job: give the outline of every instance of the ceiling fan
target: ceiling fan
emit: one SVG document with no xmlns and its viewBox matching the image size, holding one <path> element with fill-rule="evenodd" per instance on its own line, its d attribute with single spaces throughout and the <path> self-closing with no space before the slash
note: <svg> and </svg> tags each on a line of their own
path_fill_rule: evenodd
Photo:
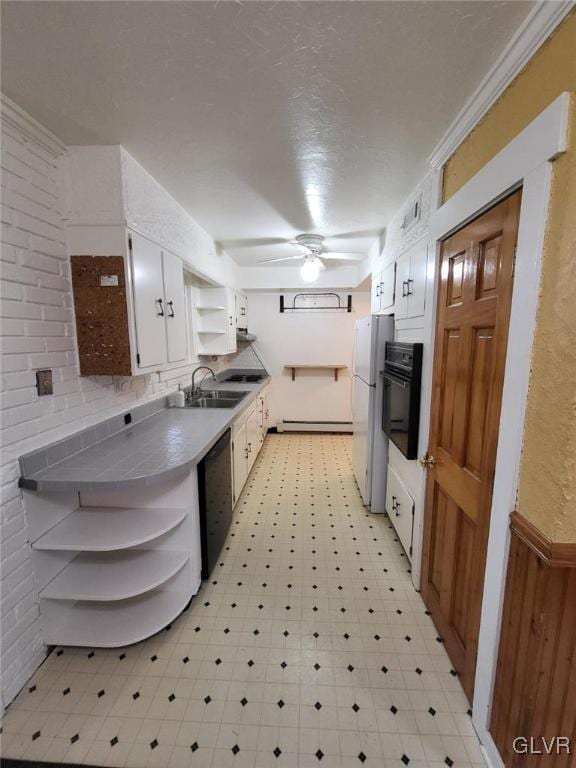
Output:
<svg viewBox="0 0 576 768">
<path fill-rule="evenodd" d="M 301 234 L 291 241 L 285 241 L 299 250 L 300 253 L 290 256 L 279 257 L 260 261 L 259 264 L 264 264 L 274 262 L 305 259 L 301 271 L 302 279 L 306 282 L 314 282 L 318 277 L 321 270 L 326 268 L 322 260 L 358 261 L 365 255 L 360 253 L 351 253 L 331 252 L 323 250 L 323 236 L 315 234 Z"/>
</svg>

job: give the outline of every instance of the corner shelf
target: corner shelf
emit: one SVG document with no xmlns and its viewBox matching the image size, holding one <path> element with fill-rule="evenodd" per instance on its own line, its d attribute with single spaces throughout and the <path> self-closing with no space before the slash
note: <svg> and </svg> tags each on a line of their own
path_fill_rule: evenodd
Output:
<svg viewBox="0 0 576 768">
<path fill-rule="evenodd" d="M 334 374 L 334 380 L 338 382 L 338 375 L 340 370 L 344 370 L 348 368 L 348 366 L 344 364 L 337 364 L 329 363 L 331 364 L 321 363 L 316 364 L 306 363 L 289 363 L 284 365 L 284 368 L 291 370 L 291 375 L 292 381 L 295 381 L 297 369 L 308 369 L 333 370 Z"/>
<path fill-rule="evenodd" d="M 189 560 L 188 553 L 163 550 L 132 549 L 124 552 L 100 553 L 80 553 L 40 592 L 40 598 L 47 599 L 90 601 L 117 601 L 129 599 L 156 589 L 177 574 Z"/>
<path fill-rule="evenodd" d="M 35 541 L 32 546 L 35 550 L 53 550 L 99 552 L 107 552 L 125 549 L 141 545 L 160 537 L 180 524 L 187 515 L 186 509 L 120 508 L 81 507 L 73 512 Z"/>
<path fill-rule="evenodd" d="M 52 610 L 44 616 L 44 641 L 50 645 L 57 645 L 114 648 L 134 644 L 151 636 L 165 627 L 179 615 L 189 602 L 191 598 L 189 565 L 185 565 L 168 581 L 158 588 L 137 597 L 112 602 L 78 601 L 70 609 L 68 601 L 52 600 L 41 601 L 50 605 Z"/>
</svg>

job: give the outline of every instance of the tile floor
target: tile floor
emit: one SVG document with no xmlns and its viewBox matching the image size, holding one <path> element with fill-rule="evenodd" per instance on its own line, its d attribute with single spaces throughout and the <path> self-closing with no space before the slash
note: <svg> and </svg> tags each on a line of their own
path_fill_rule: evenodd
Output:
<svg viewBox="0 0 576 768">
<path fill-rule="evenodd" d="M 133 768 L 323 768 L 381 768 L 469 766 L 483 763 L 464 695 L 422 601 L 411 585 L 408 563 L 386 516 L 370 516 L 364 509 L 351 472 L 351 437 L 343 435 L 291 435 L 269 435 L 238 505 L 222 562 L 183 615 L 161 634 L 135 646 L 116 650 L 55 649 L 11 707 L 3 721 L 3 755 L 11 758 Z"/>
</svg>

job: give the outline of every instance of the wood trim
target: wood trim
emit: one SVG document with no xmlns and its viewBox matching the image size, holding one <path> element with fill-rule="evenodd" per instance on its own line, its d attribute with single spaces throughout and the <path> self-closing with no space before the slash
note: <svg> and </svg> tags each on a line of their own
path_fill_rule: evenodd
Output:
<svg viewBox="0 0 576 768">
<path fill-rule="evenodd" d="M 574 691 L 576 684 L 576 569 L 549 565 L 517 530 L 513 528 L 506 583 L 506 588 L 490 722 L 490 734 L 497 747 L 502 763 L 508 768 L 572 768 L 576 741 L 576 697 Z M 565 749 L 546 755 L 543 739 L 554 746 L 552 737 L 564 737 L 570 740 L 570 753 Z M 522 754 L 514 750 L 514 741 L 517 737 L 528 742 L 540 753 Z"/>
<path fill-rule="evenodd" d="M 548 566 L 558 568 L 576 568 L 576 543 L 553 542 L 525 517 L 515 510 L 511 515 L 510 520 L 511 531 L 536 553 L 541 561 Z"/>
</svg>

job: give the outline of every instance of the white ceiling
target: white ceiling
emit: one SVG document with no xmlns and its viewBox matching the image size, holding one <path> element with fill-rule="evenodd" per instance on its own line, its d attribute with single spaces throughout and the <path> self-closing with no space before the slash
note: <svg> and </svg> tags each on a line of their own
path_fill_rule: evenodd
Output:
<svg viewBox="0 0 576 768">
<path fill-rule="evenodd" d="M 4 92 L 69 144 L 123 144 L 224 247 L 241 265 L 252 265 L 262 259 L 296 253 L 291 246 L 272 243 L 307 231 L 325 234 L 327 250 L 364 252 L 424 172 L 428 154 L 532 6 L 521 0 L 468 2 L 309 2 L 2 2 Z"/>
</svg>

